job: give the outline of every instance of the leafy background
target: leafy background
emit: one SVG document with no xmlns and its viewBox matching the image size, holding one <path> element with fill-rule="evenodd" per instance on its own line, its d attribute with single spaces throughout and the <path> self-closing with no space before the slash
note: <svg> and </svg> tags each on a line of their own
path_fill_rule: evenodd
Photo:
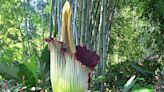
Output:
<svg viewBox="0 0 164 92">
<path fill-rule="evenodd" d="M 89 89 L 93 92 L 99 91 L 102 92 L 139 92 L 154 92 L 152 91 L 161 92 L 164 90 L 164 50 L 164 9 L 164 0 L 92 0 L 70 0 L 73 9 L 72 26 L 73 31 L 76 44 L 84 44 L 89 48 L 97 52 L 101 58 L 100 63 L 92 73 L 92 78 L 90 82 Z M 62 6 L 66 0 L 4 0 L 0 0 L 0 91 L 4 92 L 9 91 L 14 92 L 18 92 L 22 90 L 26 92 L 33 91 L 43 91 L 51 92 L 51 88 L 49 74 L 49 53 L 48 46 L 42 40 L 47 37 L 54 37 L 59 38 L 58 34 L 60 33 L 61 17 Z"/>
</svg>

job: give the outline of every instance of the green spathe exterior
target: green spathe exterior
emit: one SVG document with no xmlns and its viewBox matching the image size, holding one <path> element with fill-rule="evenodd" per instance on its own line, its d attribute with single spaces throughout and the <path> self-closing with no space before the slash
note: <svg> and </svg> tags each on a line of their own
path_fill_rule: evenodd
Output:
<svg viewBox="0 0 164 92">
<path fill-rule="evenodd" d="M 53 40 L 49 42 L 50 54 L 51 59 L 50 66 L 51 81 L 53 90 L 53 92 L 86 92 L 88 89 L 88 80 L 87 76 L 89 72 L 89 69 L 85 67 L 83 67 L 81 63 L 78 61 L 77 61 L 67 53 L 61 51 L 61 44 L 54 40 Z"/>
</svg>

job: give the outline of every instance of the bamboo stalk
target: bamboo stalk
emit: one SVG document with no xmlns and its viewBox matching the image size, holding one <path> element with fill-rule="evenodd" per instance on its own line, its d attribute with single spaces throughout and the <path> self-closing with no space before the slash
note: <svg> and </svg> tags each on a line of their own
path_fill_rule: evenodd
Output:
<svg viewBox="0 0 164 92">
<path fill-rule="evenodd" d="M 84 16 L 85 16 L 84 19 L 85 17 L 84 21 L 85 19 L 84 24 L 84 29 L 85 31 L 84 36 L 85 34 L 84 38 L 84 42 L 87 47 L 88 47 L 89 39 L 89 34 L 90 30 L 88 30 L 89 18 L 89 11 L 90 7 L 89 9 L 90 1 L 88 0 L 85 2 L 85 8 L 86 6 L 84 13 L 85 11 Z"/>
<path fill-rule="evenodd" d="M 82 11 L 81 24 L 81 32 L 80 36 L 81 34 L 80 39 L 80 43 L 84 43 L 84 34 L 86 30 L 85 29 L 85 19 L 86 11 L 85 13 L 86 9 L 86 0 L 83 0 L 82 5 Z"/>
<path fill-rule="evenodd" d="M 54 5 L 54 0 L 51 0 L 51 10 L 49 22 L 49 32 L 50 32 L 49 36 L 51 39 L 52 35 L 53 23 L 52 18 L 53 20 L 52 15 L 53 17 Z"/>
<path fill-rule="evenodd" d="M 94 16 L 95 14 L 94 18 L 95 16 L 94 21 L 95 19 L 94 25 L 94 29 L 93 27 L 94 34 L 92 34 L 93 38 L 92 36 L 93 39 L 91 40 L 94 45 L 93 44 L 93 49 L 97 51 L 98 44 L 97 43 L 98 39 L 97 41 L 98 36 L 98 32 L 99 26 L 98 25 L 100 21 L 99 22 L 100 18 L 100 7 L 101 9 L 100 4 L 98 0 L 96 4 L 97 4 L 96 8 L 97 6 Z"/>
<path fill-rule="evenodd" d="M 103 24 L 102 29 L 102 39 L 101 37 L 102 41 L 102 59 L 101 64 L 102 62 L 101 66 L 102 64 L 101 69 L 101 75 L 105 76 L 105 69 L 106 65 L 105 56 L 106 51 L 105 53 L 106 48 L 105 50 L 106 47 L 105 44 L 106 39 L 105 41 L 106 37 L 106 29 L 107 31 L 106 26 L 106 9 L 107 11 L 106 6 L 106 2 L 107 4 L 106 0 L 102 0 L 102 5 L 103 9 L 102 16 L 102 26 Z M 104 81 L 101 82 L 101 87 L 100 92 L 104 92 L 104 88 L 105 90 L 104 85 Z"/>
<path fill-rule="evenodd" d="M 99 22 L 100 20 L 98 28 L 98 34 L 99 32 L 97 39 L 98 43 L 97 47 L 98 46 L 97 50 L 100 57 L 100 64 L 98 66 L 98 75 L 102 74 L 101 73 L 102 63 L 102 56 L 103 58 L 102 49 L 103 49 L 102 44 L 102 35 L 103 37 L 102 33 L 103 35 L 102 26 L 102 21 L 103 17 L 102 19 L 103 13 L 103 6 L 101 1 L 101 8 L 100 13 L 100 17 Z M 102 92 L 101 89 L 102 89 L 101 82 L 99 86 L 98 84 L 98 89 L 100 89 L 100 92 Z"/>
<path fill-rule="evenodd" d="M 52 30 L 54 30 L 53 35 L 53 37 L 56 37 L 57 29 L 57 9 L 56 5 L 57 7 L 57 3 L 58 2 L 54 1 L 53 14 L 52 18 L 53 16 L 53 25 L 54 29 Z"/>
<path fill-rule="evenodd" d="M 108 30 L 110 31 L 105 33 L 107 33 L 107 38 L 106 41 L 107 39 L 106 48 L 106 56 L 105 54 L 106 58 L 107 61 L 107 54 L 109 51 L 108 47 L 109 49 L 109 44 L 110 38 L 111 28 L 113 21 L 114 15 L 114 11 L 116 6 L 117 0 L 114 2 L 111 0 L 110 3 L 111 3 L 110 6 L 113 6 L 108 8 L 112 8 L 110 12 L 110 15 L 108 23 L 109 23 L 107 26 L 107 30 Z M 108 13 L 108 15 L 109 15 L 109 14 Z"/>
<path fill-rule="evenodd" d="M 79 20 L 78 23 L 80 25 L 77 26 L 78 30 L 77 32 L 78 34 L 77 33 L 78 37 L 78 41 L 80 45 L 81 43 L 81 29 L 82 21 L 81 23 L 82 19 L 82 10 L 83 4 L 82 0 L 79 0 L 79 5 L 80 3 L 79 9 L 78 16 L 79 14 L 78 19 Z"/>
<path fill-rule="evenodd" d="M 95 31 L 93 29 L 94 23 L 94 19 L 93 18 L 94 12 L 95 2 L 93 2 L 96 0 L 91 1 L 89 5 L 90 5 L 89 10 L 89 16 L 88 14 L 89 18 L 88 21 L 89 19 L 88 26 L 88 36 L 89 34 L 88 39 L 88 44 L 87 44 L 89 48 L 93 50 L 93 45 L 91 40 L 93 31 Z M 89 2 L 89 1 L 88 0 L 88 2 Z"/>
<path fill-rule="evenodd" d="M 60 22 L 61 24 L 60 11 L 61 7 L 60 9 L 61 5 L 60 7 L 61 3 L 61 0 L 57 0 L 57 15 L 58 27 L 58 40 L 60 41 L 61 30 L 60 32 L 61 28 L 60 30 L 61 25 Z"/>
<path fill-rule="evenodd" d="M 75 0 L 75 3 L 74 1 L 72 5 L 73 11 L 73 35 L 75 40 L 75 44 L 78 45 L 77 31 L 76 26 L 76 18 L 77 8 L 77 4 L 78 4 L 77 0 Z"/>
<path fill-rule="evenodd" d="M 71 0 L 72 12 L 72 24 L 73 36 L 75 40 L 75 34 L 74 30 L 75 32 L 74 27 L 74 21 L 75 23 L 74 16 L 74 12 L 75 8 L 74 10 L 75 6 L 74 8 L 75 4 L 74 0 Z M 76 17 L 76 14 L 75 15 Z"/>
</svg>

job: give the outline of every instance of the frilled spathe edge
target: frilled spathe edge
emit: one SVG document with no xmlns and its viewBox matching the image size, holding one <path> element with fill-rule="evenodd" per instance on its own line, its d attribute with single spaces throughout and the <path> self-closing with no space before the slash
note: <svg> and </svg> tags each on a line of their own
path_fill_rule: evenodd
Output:
<svg viewBox="0 0 164 92">
<path fill-rule="evenodd" d="M 99 62 L 100 60 L 100 58 L 96 53 L 95 51 L 92 51 L 86 48 L 86 46 L 76 46 L 76 51 L 75 55 L 76 59 L 82 63 L 84 65 L 88 67 L 89 67 L 92 71 Z"/>
<path fill-rule="evenodd" d="M 73 59 L 74 57 L 75 61 L 79 61 L 82 65 L 83 66 L 85 66 L 91 70 L 93 70 L 98 63 L 99 63 L 100 59 L 100 58 L 96 53 L 95 51 L 92 51 L 86 48 L 86 46 L 76 46 L 76 51 L 72 57 Z M 65 48 L 64 43 L 56 40 L 57 39 L 51 38 L 45 38 L 44 41 L 48 42 L 50 44 L 54 45 L 54 46 L 59 48 L 61 52 L 65 54 L 66 55 L 70 54 L 67 52 L 67 48 Z"/>
</svg>

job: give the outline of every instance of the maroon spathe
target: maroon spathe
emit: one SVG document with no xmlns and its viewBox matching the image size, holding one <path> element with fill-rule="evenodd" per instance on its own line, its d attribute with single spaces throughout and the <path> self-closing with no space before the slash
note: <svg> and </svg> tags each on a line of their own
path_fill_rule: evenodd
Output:
<svg viewBox="0 0 164 92">
<path fill-rule="evenodd" d="M 76 51 L 75 55 L 76 59 L 82 63 L 84 65 L 88 67 L 92 70 L 93 70 L 95 66 L 99 63 L 100 59 L 100 58 L 96 53 L 95 51 L 92 51 L 86 48 L 86 46 L 76 46 Z"/>
<path fill-rule="evenodd" d="M 76 60 L 78 61 L 83 65 L 84 65 L 90 69 L 93 70 L 95 67 L 99 62 L 100 61 L 100 57 L 97 55 L 95 51 L 92 51 L 86 48 L 86 46 L 76 46 L 76 51 L 74 55 Z M 56 42 L 61 45 L 61 51 L 65 53 L 67 53 L 67 48 L 63 48 L 64 46 L 63 47 L 64 43 L 62 42 L 60 42 L 56 40 L 53 38 L 48 38 L 44 39 L 44 40 L 49 43 L 52 42 Z"/>
</svg>

